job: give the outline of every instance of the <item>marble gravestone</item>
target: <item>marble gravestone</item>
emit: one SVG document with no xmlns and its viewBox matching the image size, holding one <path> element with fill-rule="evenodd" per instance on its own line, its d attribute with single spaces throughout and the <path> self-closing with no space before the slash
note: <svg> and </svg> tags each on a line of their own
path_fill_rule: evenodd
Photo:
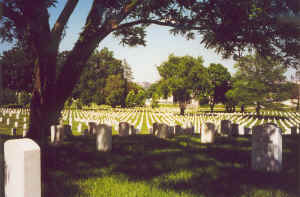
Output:
<svg viewBox="0 0 300 197">
<path fill-rule="evenodd" d="M 73 137 L 71 125 L 65 124 L 64 126 L 63 124 L 64 133 L 67 138 L 72 138 Z"/>
<path fill-rule="evenodd" d="M 16 136 L 16 128 L 12 128 L 11 130 L 11 134 L 12 136 Z"/>
<path fill-rule="evenodd" d="M 174 130 L 174 134 L 177 135 L 183 134 L 182 129 L 180 125 L 176 125 Z"/>
<path fill-rule="evenodd" d="M 120 122 L 119 125 L 119 136 L 128 136 L 129 134 L 129 125 L 130 127 L 129 123 L 125 122 Z"/>
<path fill-rule="evenodd" d="M 129 125 L 129 135 L 136 135 L 137 131 L 137 129 L 133 127 L 135 126 L 133 125 Z"/>
<path fill-rule="evenodd" d="M 241 130 L 239 128 L 239 124 L 233 123 L 232 122 L 230 131 L 229 135 L 235 137 L 236 137 L 242 132 L 238 131 Z"/>
<path fill-rule="evenodd" d="M 291 127 L 291 134 L 292 136 L 296 136 L 297 134 L 297 128 L 298 127 L 295 126 Z"/>
<path fill-rule="evenodd" d="M 154 123 L 153 124 L 153 128 L 152 133 L 153 135 L 157 135 L 158 129 L 158 125 L 160 124 L 156 122 Z"/>
<path fill-rule="evenodd" d="M 186 122 L 185 123 L 183 127 L 183 131 L 185 135 L 186 134 L 192 135 L 194 132 L 194 127 L 192 123 L 193 122 L 188 121 Z"/>
<path fill-rule="evenodd" d="M 213 143 L 215 139 L 215 136 L 217 132 L 217 128 L 216 128 L 215 124 L 214 124 L 210 122 L 206 122 L 205 124 L 204 122 L 203 128 L 201 134 L 201 143 Z"/>
<path fill-rule="evenodd" d="M 64 129 L 62 125 L 52 125 L 51 128 L 51 143 L 56 144 L 58 144 L 62 142 L 64 138 L 65 134 Z"/>
<path fill-rule="evenodd" d="M 229 120 L 221 120 L 221 134 L 224 134 L 229 135 L 230 134 L 231 126 L 231 121 Z"/>
<path fill-rule="evenodd" d="M 168 125 L 164 123 L 160 123 L 158 126 L 157 135 L 157 137 L 164 139 L 172 137 L 171 136 L 171 132 Z"/>
<path fill-rule="evenodd" d="M 4 143 L 5 176 L 4 180 L 5 184 L 5 197 L 41 197 L 41 164 L 40 149 L 38 145 L 32 140 L 28 138 L 9 140 Z"/>
<path fill-rule="evenodd" d="M 96 131 L 97 122 L 96 124 L 96 122 L 88 122 L 88 129 L 89 135 L 95 135 Z"/>
<path fill-rule="evenodd" d="M 104 124 L 101 124 L 96 127 L 96 148 L 99 152 L 100 151 L 106 152 L 111 151 L 112 147 L 112 127 L 109 126 Z"/>
<path fill-rule="evenodd" d="M 251 163 L 252 169 L 261 171 L 274 172 L 280 172 L 282 165 L 282 133 L 281 129 L 276 124 L 270 123 L 260 125 L 253 127 L 252 140 L 252 148 Z"/>
</svg>

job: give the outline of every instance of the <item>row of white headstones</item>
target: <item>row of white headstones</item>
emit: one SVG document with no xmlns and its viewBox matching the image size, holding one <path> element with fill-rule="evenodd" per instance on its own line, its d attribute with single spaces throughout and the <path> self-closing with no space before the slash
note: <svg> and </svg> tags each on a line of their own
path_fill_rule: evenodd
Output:
<svg viewBox="0 0 300 197">
<path fill-rule="evenodd" d="M 206 122 L 212 122 L 220 127 L 220 121 L 225 119 L 230 120 L 235 123 L 239 125 L 240 135 L 243 135 L 245 128 L 252 128 L 256 125 L 267 123 L 274 123 L 278 125 L 282 129 L 284 134 L 291 134 L 291 127 L 298 127 L 300 123 L 300 117 L 298 113 L 286 112 L 279 112 L 275 111 L 262 113 L 262 115 L 276 117 L 286 117 L 277 119 L 275 118 L 264 119 L 260 120 L 254 117 L 255 113 L 251 113 L 246 115 L 239 113 L 213 113 L 197 115 L 182 116 L 178 115 L 174 115 L 173 113 L 160 111 L 159 110 L 153 111 L 146 111 L 142 112 L 135 110 L 125 110 L 116 112 L 112 111 L 104 112 L 96 112 L 78 111 L 80 110 L 71 112 L 71 118 L 69 118 L 69 124 L 72 125 L 77 121 L 78 125 L 77 129 L 73 128 L 73 130 L 77 130 L 78 132 L 82 132 L 83 125 L 88 126 L 88 122 L 105 123 L 111 125 L 117 132 L 119 122 L 127 122 L 129 123 L 139 130 L 149 130 L 154 122 L 163 123 L 170 125 L 179 125 L 184 126 L 192 124 L 194 127 L 196 133 L 199 133 L 202 125 Z M 68 119 L 68 112 L 64 110 L 63 115 L 63 119 L 66 120 Z"/>
<path fill-rule="evenodd" d="M 170 125 L 175 125 L 177 124 L 186 127 L 189 125 L 193 125 L 196 133 L 199 133 L 202 125 L 206 122 L 212 122 L 220 129 L 220 120 L 229 120 L 239 125 L 239 134 L 243 136 L 245 128 L 252 128 L 256 125 L 267 123 L 274 123 L 283 129 L 283 134 L 291 134 L 291 128 L 300 126 L 300 118 L 299 113 L 285 112 L 281 112 L 275 111 L 262 113 L 262 115 L 275 117 L 276 116 L 286 118 L 279 119 L 272 118 L 260 120 L 254 117 L 255 113 L 251 113 L 246 115 L 239 113 L 210 113 L 198 115 L 192 115 L 186 116 L 174 115 L 174 113 L 163 110 L 149 110 L 141 112 L 144 108 L 139 109 L 129 109 L 114 111 L 104 111 L 92 112 L 80 110 L 72 110 L 70 118 L 67 110 L 63 111 L 62 119 L 65 121 L 69 120 L 68 124 L 71 126 L 73 131 L 77 130 L 80 134 L 83 130 L 84 124 L 87 128 L 89 122 L 104 123 L 112 126 L 115 131 L 118 131 L 119 122 L 127 122 L 134 126 L 138 130 L 147 130 L 151 129 L 154 122 L 163 123 Z M 8 109 L 2 108 L 0 111 L 0 123 L 5 124 L 8 126 L 12 126 L 11 132 L 12 136 L 16 134 L 16 128 L 23 123 L 23 136 L 25 136 L 28 128 L 28 110 L 14 109 Z M 77 122 L 77 128 L 72 127 Z M 21 121 L 20 115 L 24 115 Z M 11 122 L 14 117 L 15 122 Z"/>
<path fill-rule="evenodd" d="M 4 182 L 5 188 L 5 196 L 8 197 L 28 196 L 35 197 L 35 196 L 40 197 L 41 193 L 40 170 L 40 151 L 39 147 L 36 143 L 29 139 L 23 139 L 9 140 L 5 142 L 3 147 L 4 157 L 0 157 L 0 158 L 6 162 L 0 162 L 1 163 L 5 163 L 5 178 Z M 152 123 L 157 122 L 166 123 L 170 125 L 179 123 L 184 124 L 188 122 L 194 123 L 196 132 L 202 123 L 206 122 L 219 123 L 221 118 L 226 118 L 231 120 L 232 122 L 246 125 L 244 119 L 231 114 L 211 116 L 190 116 L 192 117 L 175 116 L 169 113 L 158 112 L 154 113 L 149 113 L 145 112 L 141 118 L 137 118 L 140 112 L 128 111 L 122 112 L 116 112 L 111 117 L 109 113 L 90 113 L 82 111 L 74 111 L 73 118 L 79 121 L 89 122 L 99 120 L 99 115 L 102 119 L 97 123 L 107 122 L 111 122 L 115 124 L 119 122 L 128 122 L 135 125 L 139 125 L 145 119 L 147 123 L 147 128 L 150 128 Z M 280 128 L 272 126 L 270 127 L 256 127 L 253 129 L 252 142 L 252 167 L 255 169 L 260 169 L 264 168 L 268 171 L 278 171 L 281 169 L 282 157 L 282 142 Z M 97 140 L 106 139 L 110 139 L 110 142 L 101 143 L 104 144 L 111 143 L 112 128 L 108 126 L 106 128 L 101 127 L 97 127 Z M 296 124 L 299 124 L 298 114 L 291 113 L 285 114 L 281 114 L 278 111 L 278 115 L 288 115 L 293 118 L 291 122 L 295 121 Z M 260 151 L 265 150 L 265 147 L 267 147 L 268 154 Z M 19 116 L 16 111 L 16 119 L 20 119 L 17 116 Z M 15 113 L 9 110 L 8 110 L 9 114 Z M 260 132 L 263 128 L 266 132 Z M 262 140 L 267 137 L 270 140 Z M 8 117 L 12 117 L 12 115 L 8 115 Z M 255 125 L 252 121 L 251 125 Z"/>
<path fill-rule="evenodd" d="M 30 139 L 24 138 L 22 139 L 8 140 L 1 146 L 0 150 L 5 157 L 0 157 L 0 163 L 5 165 L 0 167 L 0 169 L 4 169 L 4 180 L 0 181 L 4 187 L 5 197 L 25 197 L 29 196 L 34 197 L 41 197 L 41 164 L 40 147 Z M 274 125 L 258 126 L 254 127 L 252 138 L 252 168 L 256 170 L 279 172 L 282 167 L 282 142 L 281 129 Z M 97 138 L 102 139 L 106 139 L 106 143 L 101 143 L 105 146 L 109 143 L 111 149 L 111 140 L 112 134 L 111 127 L 106 127 L 101 132 L 101 128 L 97 126 Z"/>
</svg>

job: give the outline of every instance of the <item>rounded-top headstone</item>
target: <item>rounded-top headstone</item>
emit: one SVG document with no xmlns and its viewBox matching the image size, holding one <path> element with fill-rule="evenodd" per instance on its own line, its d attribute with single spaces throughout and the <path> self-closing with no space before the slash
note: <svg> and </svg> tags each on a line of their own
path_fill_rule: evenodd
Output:
<svg viewBox="0 0 300 197">
<path fill-rule="evenodd" d="M 119 136 L 128 136 L 129 134 L 129 123 L 125 122 L 120 122 L 119 125 Z"/>
<path fill-rule="evenodd" d="M 104 124 L 101 124 L 96 127 L 96 148 L 98 151 L 102 151 L 106 152 L 111 151 L 112 147 L 112 127 L 109 126 Z"/>
<path fill-rule="evenodd" d="M 256 170 L 272 172 L 279 172 L 282 167 L 282 133 L 281 129 L 276 124 L 270 123 L 269 123 L 253 127 L 252 142 L 252 155 L 251 159 L 252 169 Z"/>
<path fill-rule="evenodd" d="M 232 123 L 231 126 L 230 132 L 229 135 L 232 136 L 237 137 L 239 134 L 239 124 Z"/>
<path fill-rule="evenodd" d="M 164 139 L 171 137 L 171 135 L 170 130 L 168 125 L 164 123 L 162 123 L 158 125 L 158 129 L 157 134 L 158 137 Z"/>
<path fill-rule="evenodd" d="M 183 134 L 183 131 L 180 125 L 176 125 L 175 128 L 175 135 L 179 135 Z"/>
<path fill-rule="evenodd" d="M 214 124 L 210 122 L 206 122 L 205 124 L 204 122 L 203 128 L 201 134 L 201 143 L 213 143 L 215 139 L 215 136 L 217 132 L 217 128 L 216 128 L 215 124 Z"/>
<path fill-rule="evenodd" d="M 229 135 L 231 128 L 231 121 L 229 120 L 221 120 L 221 134 L 224 134 Z"/>
<path fill-rule="evenodd" d="M 154 124 L 153 122 L 153 130 L 152 134 L 155 135 L 157 135 L 159 123 L 155 122 Z"/>
<path fill-rule="evenodd" d="M 63 127 L 65 136 L 68 138 L 69 138 L 73 137 L 71 126 L 72 125 L 64 125 Z"/>
<path fill-rule="evenodd" d="M 95 122 L 88 122 L 88 130 L 90 135 L 95 135 L 96 131 L 96 129 L 97 123 Z"/>
<path fill-rule="evenodd" d="M 135 129 L 134 126 L 135 125 L 130 125 L 129 128 L 129 135 L 136 135 L 137 131 L 136 127 Z"/>
</svg>

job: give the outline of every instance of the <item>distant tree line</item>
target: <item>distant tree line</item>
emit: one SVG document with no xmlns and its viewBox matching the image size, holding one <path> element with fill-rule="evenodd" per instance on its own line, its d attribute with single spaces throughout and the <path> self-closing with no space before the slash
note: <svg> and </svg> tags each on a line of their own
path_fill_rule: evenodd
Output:
<svg viewBox="0 0 300 197">
<path fill-rule="evenodd" d="M 200 104 L 208 104 L 212 112 L 217 103 L 223 103 L 227 112 L 234 112 L 237 105 L 240 106 L 243 113 L 246 105 L 255 105 L 258 116 L 261 108 L 274 105 L 274 103 L 279 102 L 292 97 L 296 85 L 286 81 L 284 74 L 287 68 L 279 62 L 269 57 L 263 57 L 258 54 L 240 57 L 235 65 L 237 71 L 232 77 L 226 67 L 221 64 L 211 63 L 208 67 L 204 67 L 202 57 L 195 58 L 190 56 L 177 57 L 171 54 L 167 60 L 157 67 L 161 80 L 151 86 L 148 93 L 154 100 L 157 95 L 166 98 L 172 94 L 175 102 L 179 104 L 181 114 L 183 115 L 187 104 L 193 99 L 198 100 Z"/>
<path fill-rule="evenodd" d="M 187 105 L 191 99 L 196 99 L 201 104 L 208 104 L 212 112 L 216 103 L 223 103 L 227 112 L 234 112 L 236 106 L 240 106 L 242 113 L 247 105 L 255 105 L 258 115 L 262 107 L 270 106 L 277 102 L 294 97 L 298 89 L 296 85 L 285 81 L 285 77 L 286 67 L 279 62 L 269 57 L 263 57 L 257 54 L 253 55 L 248 55 L 240 58 L 235 65 L 237 71 L 234 76 L 230 74 L 226 67 L 221 64 L 211 63 L 207 68 L 203 64 L 204 62 L 202 57 L 197 57 L 187 56 L 179 57 L 171 54 L 166 61 L 157 67 L 159 73 L 161 77 L 159 81 L 153 84 L 146 90 L 133 81 L 132 70 L 126 60 L 120 60 L 114 57 L 114 53 L 107 48 L 103 48 L 101 51 L 95 50 L 89 59 L 79 81 L 76 85 L 70 98 L 66 101 L 66 106 L 71 106 L 73 101 L 73 105 L 80 109 L 84 106 L 89 106 L 93 103 L 100 105 L 104 104 L 114 107 L 129 107 L 144 106 L 146 98 L 152 98 L 151 107 L 158 107 L 158 99 L 162 97 L 166 98 L 172 94 L 175 102 L 179 104 L 181 114 L 184 114 Z M 4 97 L 0 104 L 13 104 L 17 106 L 28 106 L 30 102 L 32 89 L 33 59 L 25 53 L 23 49 L 16 47 L 4 52 L 0 59 L 0 65 L 3 71 L 3 79 Z M 61 73 L 62 63 L 70 52 L 65 50 L 58 55 L 58 64 L 57 75 Z"/>
<path fill-rule="evenodd" d="M 120 60 L 114 57 L 113 52 L 108 50 L 108 48 L 104 48 L 100 51 L 96 50 L 89 59 L 85 68 L 82 73 L 79 81 L 76 85 L 72 93 L 72 96 L 67 100 L 66 105 L 69 106 L 73 105 L 79 108 L 83 106 L 89 106 L 93 103 L 100 105 L 105 104 L 114 107 L 118 106 L 125 107 L 143 106 L 145 102 L 146 96 L 145 90 L 143 88 L 133 81 L 132 70 L 126 60 Z M 32 80 L 33 70 L 33 59 L 27 56 L 23 49 L 18 47 L 15 47 L 7 51 L 4 51 L 0 59 L 0 65 L 3 71 L 3 99 L 0 104 L 4 105 L 29 106 L 30 102 L 33 82 Z M 58 63 L 57 76 L 61 73 L 62 63 L 71 51 L 64 51 L 59 53 L 57 61 Z"/>
</svg>

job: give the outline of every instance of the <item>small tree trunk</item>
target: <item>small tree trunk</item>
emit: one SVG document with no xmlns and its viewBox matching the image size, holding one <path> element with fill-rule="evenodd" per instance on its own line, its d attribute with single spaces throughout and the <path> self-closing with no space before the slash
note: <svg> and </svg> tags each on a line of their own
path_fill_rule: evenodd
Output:
<svg viewBox="0 0 300 197">
<path fill-rule="evenodd" d="M 244 104 L 242 104 L 241 107 L 241 111 L 243 114 L 245 109 L 244 108 Z"/>
<path fill-rule="evenodd" d="M 256 110 L 257 116 L 260 116 L 260 103 L 258 101 L 257 104 Z"/>
<path fill-rule="evenodd" d="M 296 110 L 298 111 L 299 110 L 300 100 L 300 96 L 298 95 L 297 101 L 297 105 Z"/>
<path fill-rule="evenodd" d="M 210 111 L 213 112 L 214 108 L 214 103 L 211 103 L 210 106 Z"/>
<path fill-rule="evenodd" d="M 186 106 L 185 103 L 181 102 L 179 103 L 180 111 L 180 115 L 184 115 L 185 114 L 185 110 Z"/>
</svg>

